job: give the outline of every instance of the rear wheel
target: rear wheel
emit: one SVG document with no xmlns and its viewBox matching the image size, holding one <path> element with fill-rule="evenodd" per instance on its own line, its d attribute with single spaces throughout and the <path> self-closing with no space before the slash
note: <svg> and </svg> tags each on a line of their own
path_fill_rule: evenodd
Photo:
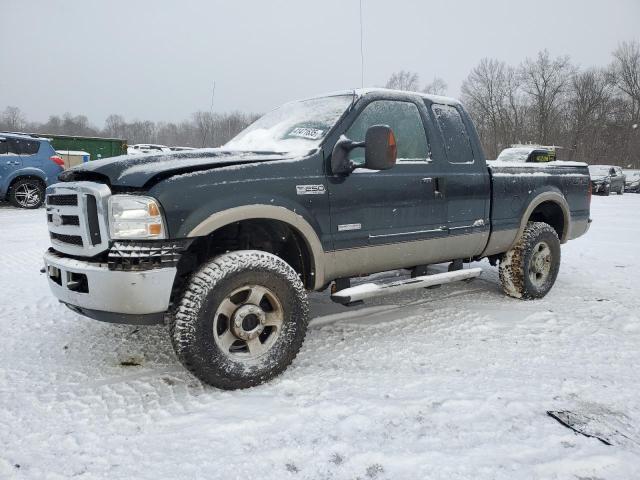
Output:
<svg viewBox="0 0 640 480">
<path fill-rule="evenodd" d="M 560 264 L 560 242 L 554 229 L 548 224 L 541 222 L 529 222 L 520 239 L 513 248 L 504 254 L 500 262 L 499 273 L 504 292 L 508 295 L 516 298 L 531 299 L 544 297 L 553 286 L 558 275 Z"/>
<path fill-rule="evenodd" d="M 44 185 L 39 179 L 33 178 L 24 178 L 17 181 L 11 186 L 9 194 L 9 200 L 12 205 L 19 208 L 33 209 L 38 208 L 44 203 Z"/>
<path fill-rule="evenodd" d="M 304 287 L 296 272 L 280 258 L 262 251 L 240 251 L 224 254 L 215 258 L 193 275 L 171 321 L 171 336 L 174 349 L 182 364 L 204 382 L 216 387 L 226 389 L 247 388 L 264 382 L 283 372 L 296 356 L 304 340 L 308 319 L 308 303 Z"/>
</svg>

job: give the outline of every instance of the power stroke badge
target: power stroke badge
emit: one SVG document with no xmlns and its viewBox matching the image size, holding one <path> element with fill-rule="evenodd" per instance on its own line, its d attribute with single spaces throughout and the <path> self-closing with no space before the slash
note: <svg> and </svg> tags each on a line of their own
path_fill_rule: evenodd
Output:
<svg viewBox="0 0 640 480">
<path fill-rule="evenodd" d="M 317 185 L 296 185 L 296 189 L 297 195 L 309 195 L 324 194 L 326 191 L 325 186 L 321 184 Z"/>
</svg>

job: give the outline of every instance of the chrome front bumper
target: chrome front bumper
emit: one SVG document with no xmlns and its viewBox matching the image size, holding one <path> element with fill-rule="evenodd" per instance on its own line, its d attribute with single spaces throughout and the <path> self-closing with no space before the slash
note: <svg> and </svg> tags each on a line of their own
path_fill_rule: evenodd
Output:
<svg viewBox="0 0 640 480">
<path fill-rule="evenodd" d="M 171 292 L 176 272 L 175 266 L 142 271 L 111 271 L 106 263 L 89 262 L 63 256 L 53 251 L 47 251 L 44 256 L 45 270 L 51 291 L 60 301 L 79 313 L 101 320 L 119 323 L 157 323 L 162 321 L 163 314 L 168 310 Z"/>
</svg>

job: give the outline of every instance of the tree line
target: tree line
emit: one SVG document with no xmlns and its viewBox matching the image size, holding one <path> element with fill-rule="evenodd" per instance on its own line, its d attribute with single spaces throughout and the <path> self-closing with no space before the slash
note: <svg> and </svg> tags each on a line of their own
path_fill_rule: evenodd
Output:
<svg viewBox="0 0 640 480">
<path fill-rule="evenodd" d="M 527 58 L 518 65 L 511 65 L 496 58 L 483 58 L 471 71 L 463 83 L 460 96 L 475 123 L 488 158 L 495 158 L 501 150 L 513 144 L 528 143 L 558 146 L 558 158 L 640 168 L 640 42 L 621 42 L 612 55 L 609 66 L 579 67 L 567 56 L 552 57 L 546 49 L 533 58 Z M 189 119 L 179 123 L 143 121 L 128 122 L 120 115 L 109 115 L 102 129 L 92 126 L 85 115 L 50 116 L 46 123 L 28 122 L 19 108 L 9 106 L 0 116 L 0 130 L 53 134 L 103 136 L 127 139 L 129 143 L 153 143 L 197 147 L 222 145 L 259 116 L 240 112 L 223 113 L 195 112 Z M 389 88 L 438 94 L 446 94 L 447 83 L 437 76 L 421 89 L 418 73 L 403 70 L 392 74 L 385 86 Z"/>
<path fill-rule="evenodd" d="M 0 116 L 0 131 L 26 132 L 30 133 L 105 137 L 126 139 L 129 144 L 144 143 L 164 144 L 170 146 L 215 147 L 224 144 L 260 116 L 238 112 L 222 113 L 213 113 L 201 111 L 193 113 L 189 119 L 178 123 L 134 120 L 128 123 L 122 115 L 113 114 L 108 116 L 102 129 L 92 126 L 85 115 L 72 115 L 66 112 L 63 116 L 51 115 L 46 123 L 28 122 L 19 108 L 9 105 Z"/>
<path fill-rule="evenodd" d="M 533 58 L 527 58 L 518 65 L 510 65 L 498 59 L 484 58 L 474 67 L 462 84 L 460 96 L 475 124 L 488 159 L 496 158 L 501 150 L 515 144 L 529 143 L 558 146 L 558 158 L 563 159 L 610 164 L 640 169 L 640 42 L 622 42 L 612 54 L 611 62 L 608 66 L 582 68 L 572 63 L 569 56 L 552 57 L 546 49 Z M 419 76 L 415 72 L 402 71 L 392 74 L 386 87 L 438 94 L 446 93 L 446 83 L 438 78 L 420 90 Z"/>
</svg>

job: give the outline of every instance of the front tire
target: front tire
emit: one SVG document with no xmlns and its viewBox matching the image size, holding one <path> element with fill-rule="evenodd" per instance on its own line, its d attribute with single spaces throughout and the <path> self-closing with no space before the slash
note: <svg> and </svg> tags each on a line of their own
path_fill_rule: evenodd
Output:
<svg viewBox="0 0 640 480">
<path fill-rule="evenodd" d="M 548 224 L 541 222 L 528 222 L 522 236 L 513 248 L 504 254 L 500 262 L 499 274 L 503 289 L 506 294 L 515 298 L 528 299 L 543 298 L 553 286 L 559 271 L 561 255 L 560 250 L 560 243 L 556 231 Z"/>
<path fill-rule="evenodd" d="M 9 194 L 9 201 L 14 207 L 28 209 L 35 209 L 40 207 L 44 201 L 44 186 L 40 180 L 33 178 L 24 178 L 17 181 L 11 186 Z"/>
<path fill-rule="evenodd" d="M 255 386 L 271 379 L 285 370 L 296 356 L 303 343 L 308 322 L 308 301 L 304 287 L 296 272 L 283 260 L 267 252 L 249 250 L 222 254 L 206 264 L 192 276 L 171 320 L 170 326 L 172 343 L 177 357 L 186 368 L 205 383 L 223 389 L 237 389 Z"/>
</svg>

